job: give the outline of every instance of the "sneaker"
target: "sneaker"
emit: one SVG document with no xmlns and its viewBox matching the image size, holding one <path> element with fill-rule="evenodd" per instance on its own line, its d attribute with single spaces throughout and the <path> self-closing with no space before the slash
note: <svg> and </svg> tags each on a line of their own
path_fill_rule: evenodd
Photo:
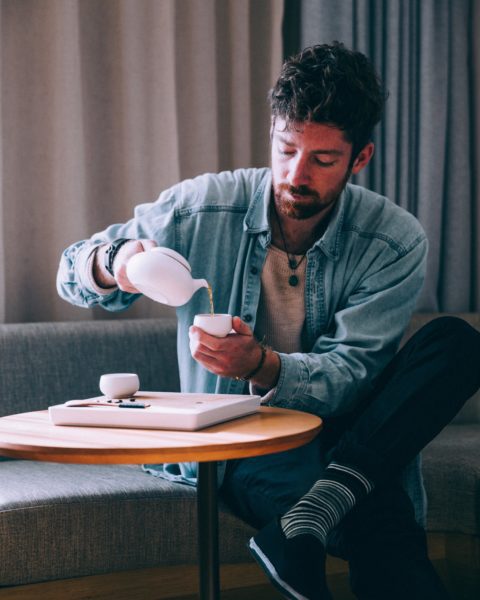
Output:
<svg viewBox="0 0 480 600">
<path fill-rule="evenodd" d="M 328 600 L 332 598 L 326 586 L 325 573 L 325 549 L 319 540 L 312 535 L 299 535 L 287 540 L 278 521 L 274 521 L 258 532 L 249 542 L 249 549 L 254 558 L 264 571 L 274 586 L 287 598 L 294 600 Z"/>
</svg>

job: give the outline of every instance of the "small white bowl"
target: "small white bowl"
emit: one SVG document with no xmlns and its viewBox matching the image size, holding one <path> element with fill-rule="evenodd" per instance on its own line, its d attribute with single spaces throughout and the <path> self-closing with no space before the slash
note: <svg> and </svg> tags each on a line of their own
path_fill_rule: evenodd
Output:
<svg viewBox="0 0 480 600">
<path fill-rule="evenodd" d="M 128 398 L 134 395 L 140 388 L 138 374 L 130 373 L 112 373 L 110 374 L 105 374 L 100 377 L 99 386 L 102 393 L 109 398 Z"/>
<path fill-rule="evenodd" d="M 194 318 L 194 322 L 193 324 L 212 336 L 221 337 L 226 337 L 232 329 L 232 316 L 228 314 L 197 314 Z"/>
</svg>

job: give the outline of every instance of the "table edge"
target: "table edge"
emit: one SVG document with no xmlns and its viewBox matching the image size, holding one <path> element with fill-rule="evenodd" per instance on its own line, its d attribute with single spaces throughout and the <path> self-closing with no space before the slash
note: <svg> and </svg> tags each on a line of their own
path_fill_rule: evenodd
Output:
<svg viewBox="0 0 480 600">
<path fill-rule="evenodd" d="M 298 447 L 308 443 L 321 431 L 323 423 L 320 417 L 304 412 L 312 418 L 312 425 L 300 432 L 296 432 L 265 440 L 255 440 L 255 442 L 228 442 L 220 443 L 214 446 L 208 445 L 188 446 L 181 448 L 156 447 L 136 448 L 112 448 L 92 447 L 83 449 L 77 448 L 48 447 L 35 445 L 12 443 L 0 440 L 0 455 L 12 458 L 53 462 L 89 464 L 133 464 L 171 462 L 201 462 L 218 461 L 277 453 Z M 274 412 L 291 410 L 274 407 L 262 407 L 263 412 L 273 408 Z M 202 431 L 219 427 L 215 425 Z M 106 428 L 97 428 L 101 431 Z M 297 413 L 302 411 L 293 411 Z"/>
</svg>

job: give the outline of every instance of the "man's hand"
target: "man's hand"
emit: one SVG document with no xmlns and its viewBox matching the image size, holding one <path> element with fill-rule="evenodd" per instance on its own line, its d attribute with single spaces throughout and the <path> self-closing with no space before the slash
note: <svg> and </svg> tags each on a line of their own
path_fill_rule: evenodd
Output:
<svg viewBox="0 0 480 600">
<path fill-rule="evenodd" d="M 191 326 L 189 330 L 190 348 L 193 358 L 208 370 L 222 377 L 241 378 L 254 371 L 259 364 L 262 356 L 262 349 L 249 326 L 238 317 L 234 317 L 232 323 L 235 333 L 231 333 L 224 338 L 219 338 L 206 333 L 198 327 Z M 280 368 L 280 361 L 278 355 L 268 348 L 264 364 L 258 373 L 252 378 L 252 382 L 264 387 L 272 387 L 276 384 Z"/>
<path fill-rule="evenodd" d="M 126 265 L 130 258 L 137 253 L 142 252 L 157 246 L 157 243 L 153 240 L 131 240 L 123 244 L 119 249 L 115 257 L 113 265 L 114 277 L 109 274 L 104 265 L 105 261 L 105 254 L 108 244 L 101 246 L 97 249 L 96 255 L 93 267 L 93 277 L 99 286 L 107 288 L 116 285 L 123 291 L 131 293 L 141 293 L 132 284 L 129 280 L 126 274 Z"/>
</svg>

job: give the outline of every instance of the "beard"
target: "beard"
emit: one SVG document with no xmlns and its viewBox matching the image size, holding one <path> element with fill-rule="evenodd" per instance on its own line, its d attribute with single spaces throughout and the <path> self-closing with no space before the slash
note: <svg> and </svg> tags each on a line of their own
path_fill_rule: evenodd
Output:
<svg viewBox="0 0 480 600">
<path fill-rule="evenodd" d="M 346 185 L 350 176 L 350 169 L 345 176 L 335 188 L 321 195 L 316 191 L 304 185 L 296 187 L 288 184 L 276 184 L 273 181 L 273 188 L 275 203 L 277 211 L 285 216 L 298 220 L 304 220 L 324 212 L 328 212 L 337 201 L 339 197 Z"/>
</svg>

